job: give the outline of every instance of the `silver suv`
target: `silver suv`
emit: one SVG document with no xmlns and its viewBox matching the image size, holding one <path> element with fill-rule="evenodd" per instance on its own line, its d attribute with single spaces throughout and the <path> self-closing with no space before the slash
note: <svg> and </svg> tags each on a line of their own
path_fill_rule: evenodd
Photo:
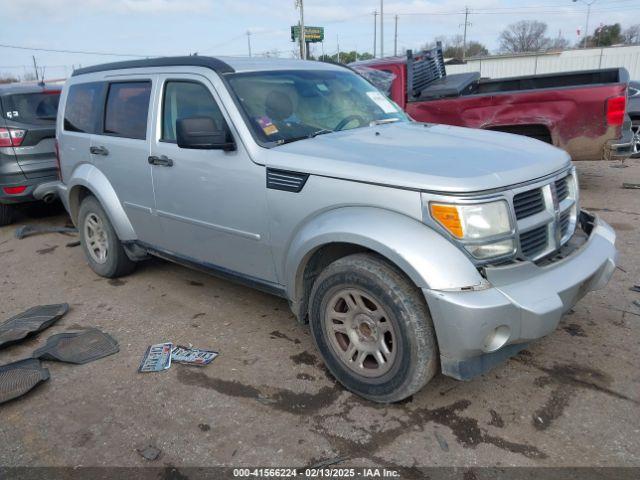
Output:
<svg viewBox="0 0 640 480">
<path fill-rule="evenodd" d="M 398 401 L 421 389 L 438 371 L 458 379 L 470 379 L 521 350 L 528 342 L 553 332 L 564 313 L 588 292 L 605 286 L 615 268 L 615 234 L 607 224 L 579 208 L 576 174 L 566 153 L 539 141 L 507 134 L 414 122 L 362 77 L 339 65 L 292 60 L 222 59 L 194 56 L 116 63 L 77 70 L 63 89 L 57 127 L 62 181 L 39 187 L 38 196 L 57 191 L 78 228 L 89 265 L 99 276 L 116 277 L 130 273 L 138 261 L 153 255 L 202 269 L 288 299 L 299 321 L 309 323 L 316 345 L 333 376 L 355 393 L 378 402 Z"/>
</svg>

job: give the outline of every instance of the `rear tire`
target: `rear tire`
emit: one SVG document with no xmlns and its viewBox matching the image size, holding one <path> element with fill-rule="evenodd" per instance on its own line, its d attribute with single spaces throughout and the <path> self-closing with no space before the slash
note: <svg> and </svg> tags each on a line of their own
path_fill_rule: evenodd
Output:
<svg viewBox="0 0 640 480">
<path fill-rule="evenodd" d="M 354 254 L 335 261 L 320 273 L 312 289 L 309 305 L 310 326 L 315 343 L 332 375 L 349 390 L 369 400 L 386 403 L 403 400 L 421 389 L 438 372 L 438 354 L 436 338 L 430 315 L 422 293 L 401 271 L 378 256 L 369 254 Z"/>
<path fill-rule="evenodd" d="M 0 204 L 0 226 L 4 226 L 8 225 L 12 223 L 14 219 L 14 207 L 10 205 Z"/>
<path fill-rule="evenodd" d="M 127 275 L 135 269 L 136 263 L 128 257 L 106 213 L 96 198 L 88 195 L 82 202 L 79 210 L 78 221 L 78 227 L 81 244 L 90 267 L 98 275 L 108 278 L 115 278 Z"/>
</svg>

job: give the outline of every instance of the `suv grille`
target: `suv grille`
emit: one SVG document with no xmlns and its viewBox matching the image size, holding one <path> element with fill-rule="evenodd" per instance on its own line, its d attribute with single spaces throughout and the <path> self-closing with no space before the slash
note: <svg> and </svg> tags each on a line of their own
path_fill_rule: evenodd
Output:
<svg viewBox="0 0 640 480">
<path fill-rule="evenodd" d="M 513 201 L 516 217 L 518 220 L 523 219 L 545 210 L 544 198 L 540 187 L 535 189 L 520 193 L 514 196 Z"/>
<path fill-rule="evenodd" d="M 577 209 L 575 192 L 572 191 L 571 174 L 559 179 L 551 180 L 548 184 L 520 192 L 513 196 L 513 206 L 518 226 L 520 247 L 519 254 L 520 258 L 531 260 L 536 260 L 557 250 L 572 237 L 576 221 Z"/>
<path fill-rule="evenodd" d="M 543 225 L 520 235 L 520 241 L 522 254 L 526 257 L 533 257 L 537 254 L 542 252 L 547 246 L 548 240 L 547 226 Z"/>
</svg>

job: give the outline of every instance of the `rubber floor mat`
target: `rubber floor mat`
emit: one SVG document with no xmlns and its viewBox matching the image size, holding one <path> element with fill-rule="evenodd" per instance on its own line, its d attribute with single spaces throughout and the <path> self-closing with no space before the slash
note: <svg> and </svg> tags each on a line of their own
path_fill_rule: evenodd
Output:
<svg viewBox="0 0 640 480">
<path fill-rule="evenodd" d="M 49 379 L 49 373 L 48 369 L 42 367 L 40 361 L 36 359 L 26 359 L 6 365 L 0 367 L 0 404 L 14 399 L 24 395 L 40 383 Z"/>
<path fill-rule="evenodd" d="M 50 326 L 65 315 L 69 309 L 69 304 L 46 305 L 33 307 L 26 311 L 11 318 L 0 325 L 0 349 L 6 346 L 17 342 L 23 339 L 29 335 L 43 330 Z"/>
<path fill-rule="evenodd" d="M 116 353 L 120 350 L 117 341 L 107 334 L 97 329 L 91 329 L 81 332 L 73 332 L 57 334 L 49 338 L 44 346 L 34 351 L 32 357 L 46 360 L 52 360 L 77 364 L 84 364 Z"/>
</svg>

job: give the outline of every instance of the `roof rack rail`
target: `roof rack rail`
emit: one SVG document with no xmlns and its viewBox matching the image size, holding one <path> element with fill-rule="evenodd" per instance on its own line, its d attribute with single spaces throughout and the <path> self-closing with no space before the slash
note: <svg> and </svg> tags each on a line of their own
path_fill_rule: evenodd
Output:
<svg viewBox="0 0 640 480">
<path fill-rule="evenodd" d="M 75 70 L 71 76 L 76 76 L 85 74 L 115 70 L 142 68 L 177 66 L 191 66 L 208 68 L 219 74 L 233 73 L 235 70 L 230 65 L 223 61 L 213 57 L 193 55 L 194 56 L 162 57 L 109 63 L 86 67 Z"/>
</svg>

